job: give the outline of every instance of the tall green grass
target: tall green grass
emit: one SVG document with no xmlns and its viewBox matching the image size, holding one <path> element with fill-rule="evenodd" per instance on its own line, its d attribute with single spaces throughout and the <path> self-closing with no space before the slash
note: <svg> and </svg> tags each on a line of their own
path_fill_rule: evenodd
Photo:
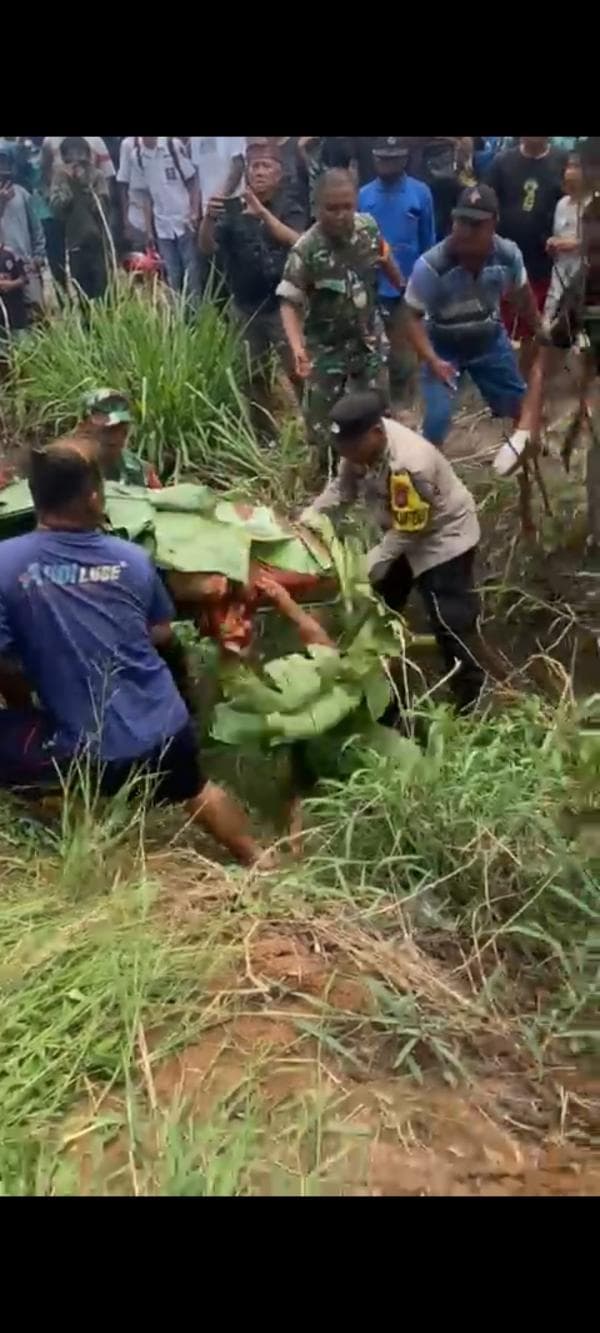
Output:
<svg viewBox="0 0 600 1333">
<path fill-rule="evenodd" d="M 442 707 L 430 714 L 428 743 L 418 768 L 405 775 L 398 764 L 368 756 L 347 783 L 326 782 L 311 804 L 313 822 L 309 858 L 296 886 L 316 904 L 335 897 L 341 913 L 360 905 L 367 921 L 395 901 L 408 930 L 426 947 L 435 936 L 464 958 L 471 956 L 480 978 L 510 1006 L 526 1008 L 523 1031 L 535 1046 L 565 1040 L 575 1050 L 600 1051 L 600 810 L 597 793 L 600 776 L 600 735 L 585 730 L 585 708 L 554 709 L 532 697 L 498 714 L 472 721 L 456 718 Z M 539 1003 L 539 987 L 544 988 L 545 1002 Z"/>
<path fill-rule="evenodd" d="M 105 300 L 89 303 L 83 311 L 76 305 L 50 324 L 38 327 L 14 349 L 12 413 L 17 433 L 53 436 L 71 429 L 80 417 L 82 396 L 93 387 L 111 387 L 129 394 L 135 419 L 131 444 L 166 477 L 192 473 L 219 487 L 237 486 L 262 492 L 263 496 L 283 500 L 306 453 L 292 424 L 285 427 L 276 448 L 262 448 L 253 428 L 248 400 L 240 390 L 247 369 L 245 347 L 229 320 L 211 303 L 205 300 L 192 318 L 183 301 L 157 288 L 153 297 L 125 281 L 115 286 Z"/>
</svg>

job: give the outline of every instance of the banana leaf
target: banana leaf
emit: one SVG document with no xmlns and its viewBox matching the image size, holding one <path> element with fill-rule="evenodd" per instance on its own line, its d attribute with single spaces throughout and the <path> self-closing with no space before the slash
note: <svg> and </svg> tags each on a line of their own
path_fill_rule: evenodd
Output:
<svg viewBox="0 0 600 1333">
<path fill-rule="evenodd" d="M 5 516 L 16 516 L 32 511 L 33 507 L 29 485 L 26 480 L 19 480 L 10 483 L 0 491 L 0 523 L 3 523 Z"/>
<path fill-rule="evenodd" d="M 272 746 L 297 740 L 314 738 L 335 727 L 345 718 L 354 712 L 360 703 L 361 693 L 359 688 L 336 684 L 315 700 L 307 707 L 293 714 L 285 714 L 281 713 L 268 715 L 266 719 L 267 729 L 271 736 L 270 742 Z"/>
<path fill-rule="evenodd" d="M 215 515 L 218 521 L 242 528 L 251 534 L 252 541 L 274 543 L 286 541 L 294 535 L 289 524 L 275 516 L 272 509 L 266 506 L 234 501 L 221 500 L 216 504 Z"/>
<path fill-rule="evenodd" d="M 264 563 L 286 571 L 302 574 L 318 574 L 333 570 L 331 559 L 326 564 L 323 558 L 319 559 L 315 551 L 297 537 L 291 536 L 287 539 L 277 542 L 271 542 L 261 541 L 255 553 L 257 559 Z"/>
<path fill-rule="evenodd" d="M 280 711 L 289 713 L 301 710 L 320 694 L 322 687 L 322 681 L 316 666 L 309 658 L 301 654 L 290 654 L 284 657 L 273 660 L 265 665 L 264 672 L 275 685 L 281 693 Z"/>
<path fill-rule="evenodd" d="M 156 510 L 166 510 L 215 516 L 218 508 L 217 501 L 217 494 L 208 486 L 196 483 L 179 483 L 159 490 L 153 490 L 151 503 Z"/>
<path fill-rule="evenodd" d="M 146 544 L 146 539 L 155 539 L 155 510 L 148 498 L 148 489 L 141 487 L 131 487 L 115 483 L 107 483 L 105 490 L 105 510 L 112 532 L 123 539 Z"/>
<path fill-rule="evenodd" d="M 251 538 L 248 533 L 196 513 L 163 510 L 154 512 L 155 556 L 157 564 L 162 568 L 187 573 L 218 573 L 238 582 L 246 583 L 249 575 Z"/>
<path fill-rule="evenodd" d="M 283 709 L 284 699 L 280 691 L 266 684 L 252 669 L 245 666 L 239 666 L 233 670 L 229 669 L 221 675 L 221 683 L 224 694 L 235 710 L 263 715 Z"/>
<path fill-rule="evenodd" d="M 205 485 L 186 483 L 155 490 L 108 481 L 105 486 L 105 510 L 111 529 L 115 534 L 143 545 L 162 568 L 185 573 L 220 573 L 237 582 L 247 583 L 252 557 L 289 572 L 318 575 L 333 566 L 321 544 L 308 533 L 306 544 L 287 520 L 276 516 L 269 507 L 219 500 L 217 492 Z M 32 500 L 27 480 L 12 482 L 0 492 L 0 540 L 31 530 L 35 523 Z"/>
<path fill-rule="evenodd" d="M 222 702 L 217 704 L 214 710 L 211 726 L 211 734 L 213 738 L 223 743 L 240 747 L 250 744 L 263 741 L 265 737 L 265 716 L 255 713 L 247 713 L 232 707 L 229 703 Z"/>
<path fill-rule="evenodd" d="M 328 684 L 341 678 L 344 673 L 344 662 L 340 651 L 335 648 L 324 645 L 314 644 L 307 648 L 308 654 L 314 663 L 322 681 Z"/>
<path fill-rule="evenodd" d="M 393 694 L 391 683 L 382 668 L 379 665 L 373 668 L 363 683 L 364 694 L 369 714 L 374 723 L 381 717 L 392 700 Z"/>
</svg>

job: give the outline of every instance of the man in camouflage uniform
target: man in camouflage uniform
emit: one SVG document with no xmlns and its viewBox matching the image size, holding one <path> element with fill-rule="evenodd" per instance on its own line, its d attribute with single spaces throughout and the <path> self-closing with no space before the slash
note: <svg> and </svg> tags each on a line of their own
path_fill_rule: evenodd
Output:
<svg viewBox="0 0 600 1333">
<path fill-rule="evenodd" d="M 97 441 L 100 451 L 100 464 L 103 475 L 107 480 L 118 481 L 124 484 L 160 489 L 161 483 L 153 467 L 142 460 L 126 446 L 131 424 L 133 419 L 129 402 L 126 396 L 118 391 L 107 388 L 93 390 L 85 395 L 82 405 L 82 418 L 76 433 L 90 435 Z"/>
<path fill-rule="evenodd" d="M 381 270 L 399 291 L 405 283 L 375 220 L 370 215 L 356 213 L 356 195 L 353 181 L 346 170 L 330 170 L 320 178 L 316 194 L 317 222 L 292 246 L 277 293 L 281 300 L 282 321 L 293 356 L 296 375 L 306 381 L 304 412 L 309 438 L 318 450 L 321 463 L 327 458 L 330 441 L 329 412 L 345 391 L 378 388 L 387 397 L 386 341 L 377 304 L 377 276 Z"/>
</svg>

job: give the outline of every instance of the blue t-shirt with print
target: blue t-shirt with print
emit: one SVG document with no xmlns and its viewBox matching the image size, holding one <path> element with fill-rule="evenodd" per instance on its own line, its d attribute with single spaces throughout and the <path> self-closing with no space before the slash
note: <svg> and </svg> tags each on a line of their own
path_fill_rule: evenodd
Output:
<svg viewBox="0 0 600 1333">
<path fill-rule="evenodd" d="M 168 669 L 151 642 L 149 627 L 172 619 L 173 606 L 147 554 L 133 544 L 98 532 L 38 531 L 2 542 L 0 561 L 0 654 L 17 658 L 55 728 L 54 747 L 57 755 L 71 755 L 83 744 L 105 761 L 134 759 L 160 745 L 183 728 L 189 716 Z"/>
<path fill-rule="evenodd" d="M 360 211 L 369 213 L 375 218 L 384 237 L 388 243 L 404 277 L 408 281 L 415 263 L 421 254 L 434 245 L 436 241 L 433 199 L 431 191 L 426 183 L 405 174 L 398 180 L 388 184 L 377 178 L 360 189 L 358 198 Z M 382 273 L 378 281 L 379 295 L 385 299 L 398 298 L 399 293 Z"/>
</svg>

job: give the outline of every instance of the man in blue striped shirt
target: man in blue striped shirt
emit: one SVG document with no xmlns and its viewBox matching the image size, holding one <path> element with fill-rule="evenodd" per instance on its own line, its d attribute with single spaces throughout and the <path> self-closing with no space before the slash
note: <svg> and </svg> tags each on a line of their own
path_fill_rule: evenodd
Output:
<svg viewBox="0 0 600 1333">
<path fill-rule="evenodd" d="M 441 447 L 450 427 L 454 395 L 463 374 L 467 371 L 494 415 L 518 420 L 526 387 L 500 316 L 500 299 L 506 294 L 531 323 L 535 333 L 542 335 L 542 320 L 529 284 L 521 252 L 514 242 L 496 235 L 497 198 L 490 186 L 480 185 L 464 190 L 453 213 L 452 234 L 423 255 L 415 265 L 405 294 L 409 315 L 409 331 L 416 353 L 424 364 L 422 385 L 425 403 L 424 436 L 433 443 Z"/>
<path fill-rule="evenodd" d="M 389 246 L 406 283 L 417 259 L 436 242 L 432 193 L 426 183 L 406 174 L 409 149 L 402 138 L 377 138 L 372 151 L 378 177 L 359 190 L 359 210 L 372 214 Z M 414 354 L 406 335 L 406 314 L 403 294 L 394 289 L 382 273 L 378 283 L 379 302 L 390 343 L 390 372 L 392 383 L 400 395 L 406 392 L 414 369 Z"/>
</svg>

